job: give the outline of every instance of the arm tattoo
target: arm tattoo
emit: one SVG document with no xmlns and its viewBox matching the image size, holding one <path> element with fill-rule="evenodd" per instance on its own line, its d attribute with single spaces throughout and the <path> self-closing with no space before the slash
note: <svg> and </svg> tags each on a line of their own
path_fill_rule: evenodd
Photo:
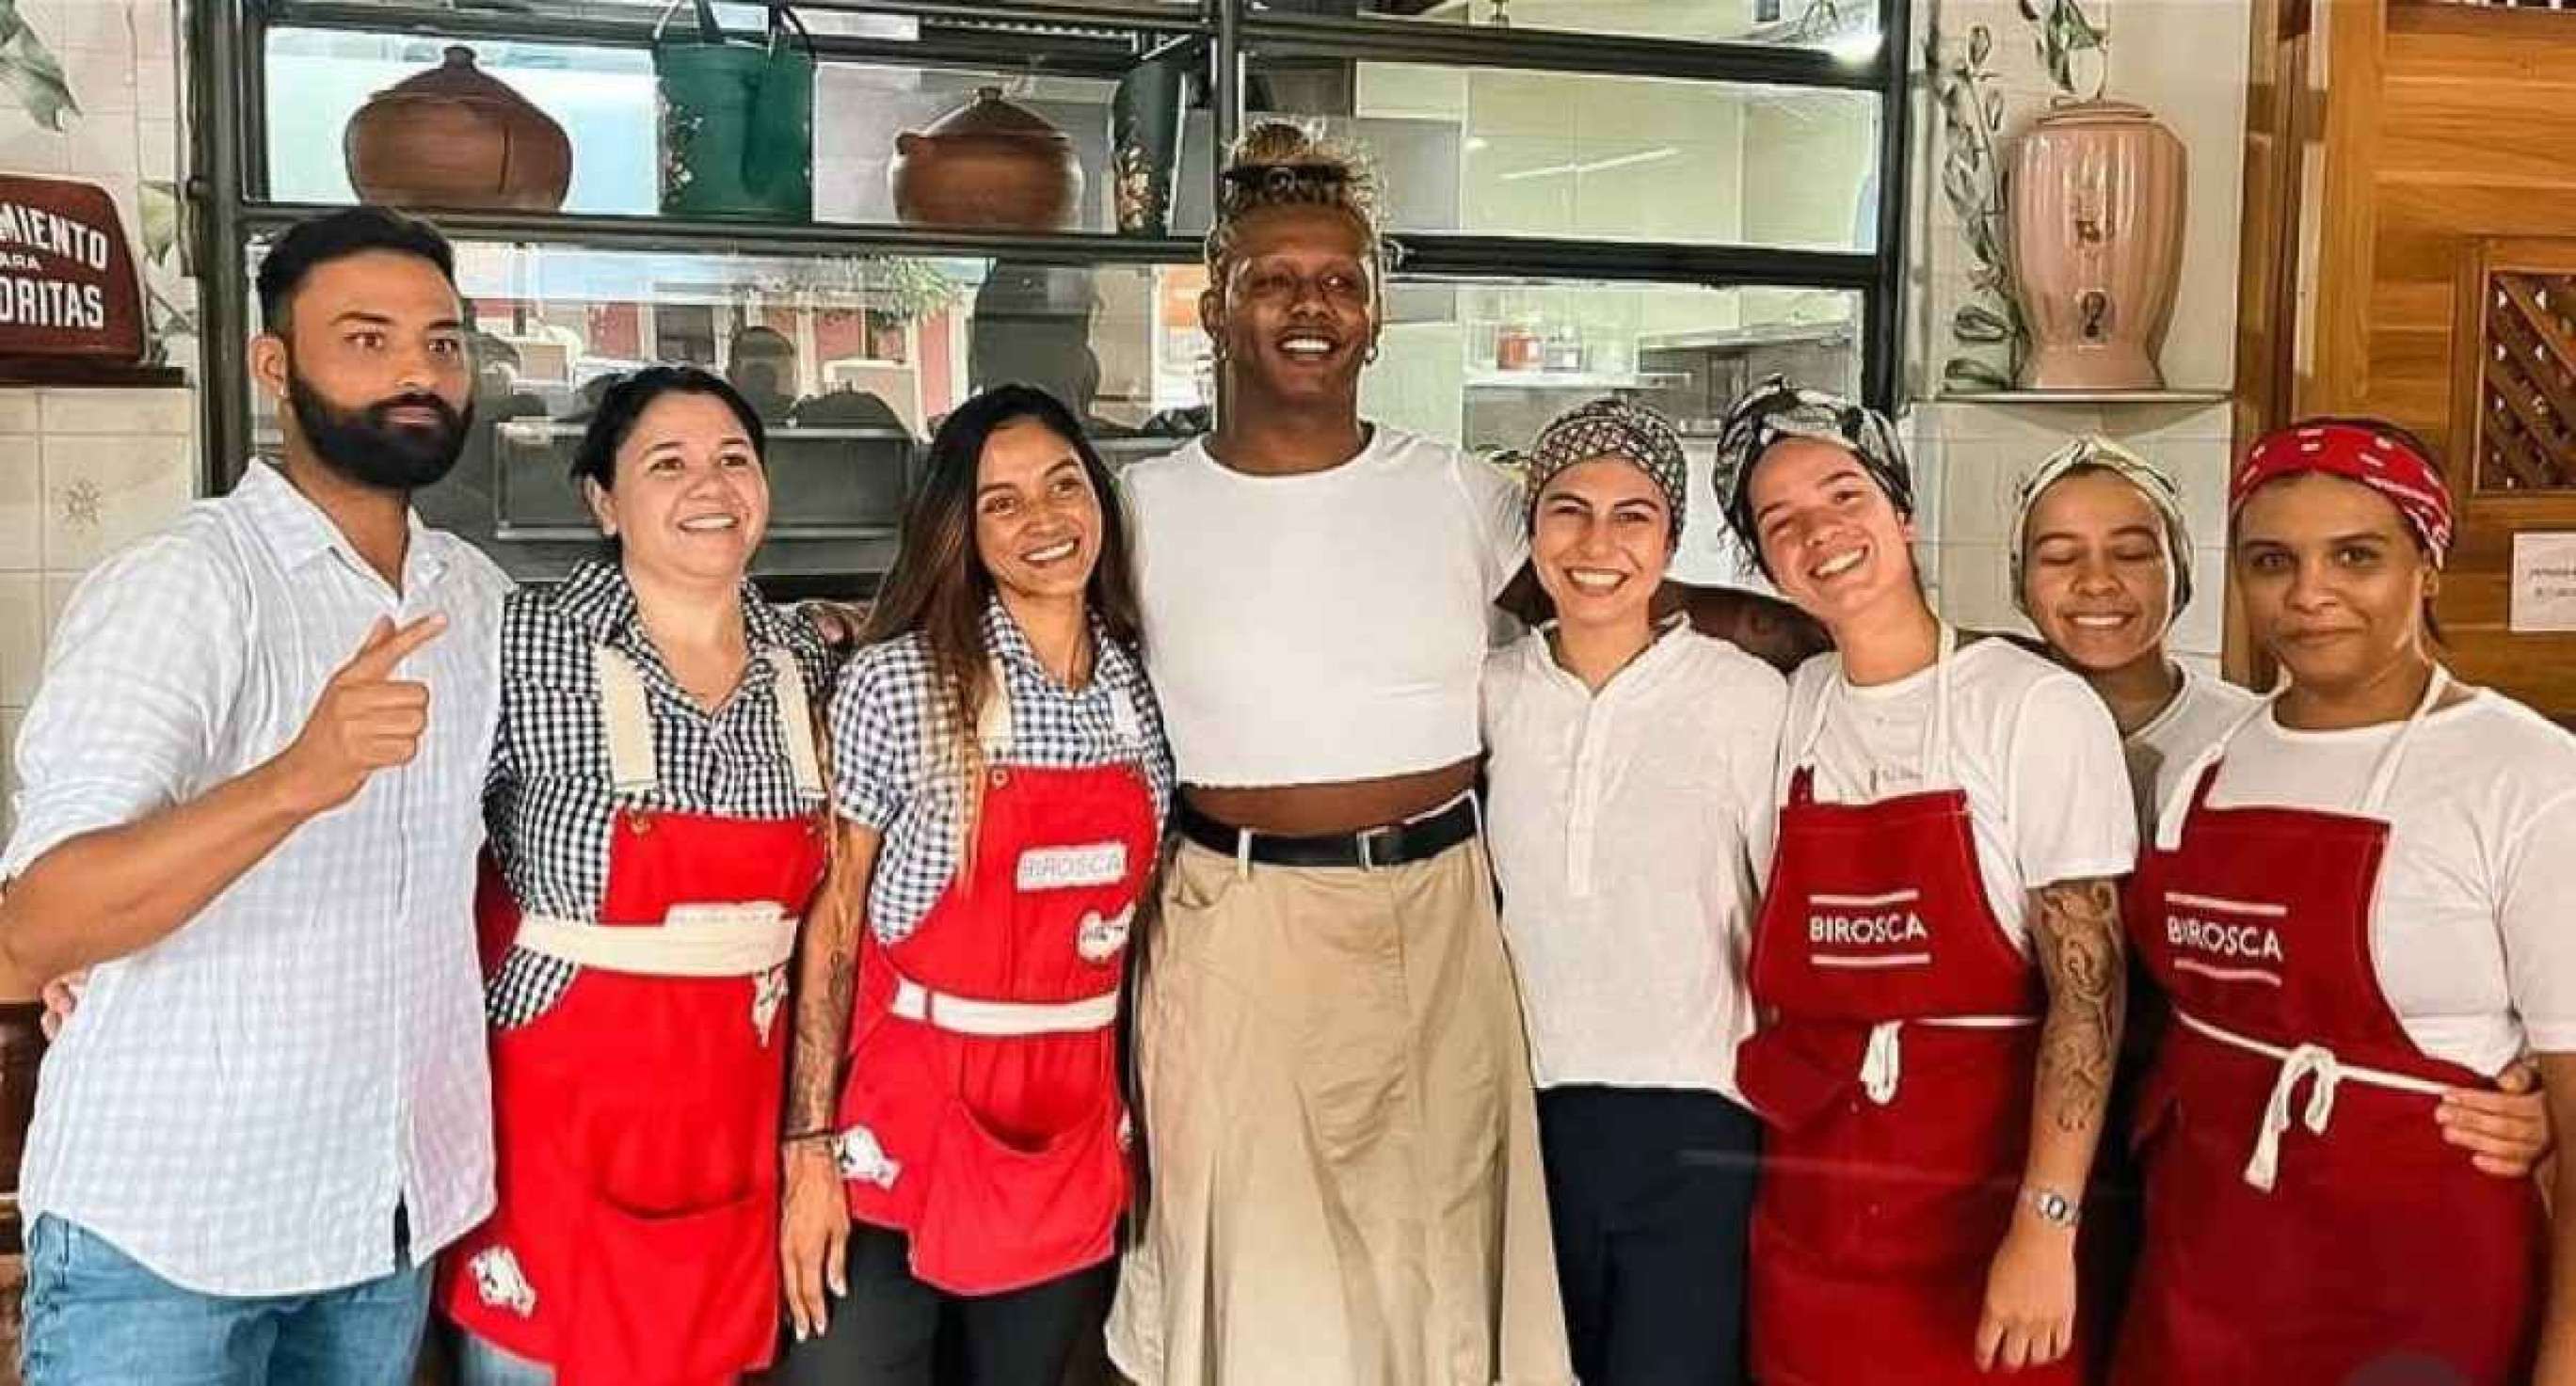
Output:
<svg viewBox="0 0 2576 1386">
<path fill-rule="evenodd" d="M 786 1128 L 792 1133 L 823 1130 L 835 1124 L 840 1094 L 840 1069 L 855 994 L 857 929 L 862 926 L 865 870 L 842 870 L 853 854 L 841 852 L 809 918 L 803 936 Z M 836 822 L 834 831 L 847 831 Z"/>
<path fill-rule="evenodd" d="M 2040 1055 L 2037 1097 L 2048 1121 L 2067 1133 L 2090 1131 L 2099 1124 L 2106 1106 L 2125 1003 L 2126 977 L 2115 887 L 2107 878 L 2054 883 L 2035 892 L 2032 936 L 2050 993 Z"/>
</svg>

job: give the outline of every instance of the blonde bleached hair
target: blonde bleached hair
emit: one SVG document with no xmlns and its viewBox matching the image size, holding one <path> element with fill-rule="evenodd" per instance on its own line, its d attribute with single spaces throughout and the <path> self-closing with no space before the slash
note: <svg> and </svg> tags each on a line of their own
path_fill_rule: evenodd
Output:
<svg viewBox="0 0 2576 1386">
<path fill-rule="evenodd" d="M 1212 228 L 1203 242 L 1203 256 L 1212 287 L 1222 293 L 1235 253 L 1242 221 L 1258 212 L 1278 207 L 1319 206 L 1344 211 L 1360 229 L 1373 273 L 1373 298 L 1382 298 L 1384 277 L 1392 267 L 1392 255 L 1381 224 L 1381 188 L 1373 162 L 1361 148 L 1323 133 L 1320 127 L 1281 119 L 1255 123 L 1238 138 L 1229 153 Z"/>
</svg>

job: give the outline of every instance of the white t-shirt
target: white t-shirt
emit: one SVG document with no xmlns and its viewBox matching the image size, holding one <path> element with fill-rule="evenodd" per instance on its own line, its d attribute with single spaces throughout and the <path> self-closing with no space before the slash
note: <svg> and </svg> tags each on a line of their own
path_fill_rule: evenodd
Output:
<svg viewBox="0 0 2576 1386">
<path fill-rule="evenodd" d="M 1484 723 L 1490 750 L 1488 827 L 1502 898 L 1502 922 L 1520 980 L 1535 1079 L 1543 1087 L 1577 1083 L 1712 1090 L 1734 1097 L 1734 1049 L 1754 1026 L 1744 970 L 1753 914 L 1776 820 L 1770 785 L 1787 698 L 1785 680 L 1768 665 L 1727 643 L 1678 626 L 1670 629 L 1595 695 L 1553 660 L 1544 631 L 1531 633 L 1486 661 Z"/>
<path fill-rule="evenodd" d="M 2116 724 L 2082 678 L 2001 638 L 1965 643 L 1952 657 L 1950 772 L 1945 783 L 1929 783 L 1925 770 L 1926 734 L 1934 713 L 1937 665 L 1891 683 L 1862 687 L 1845 682 L 1838 653 L 1819 654 L 1802 665 L 1793 679 L 1776 789 L 1782 802 L 1806 732 L 1827 709 L 1807 758 L 1816 766 L 1815 793 L 1824 802 L 1856 803 L 1953 786 L 1966 790 L 1981 875 L 1990 904 L 2013 945 L 2027 951 L 2026 893 L 2059 881 L 2124 876 L 2135 864 L 2136 826 Z"/>
<path fill-rule="evenodd" d="M 1476 689 L 1488 646 L 1490 603 L 1526 559 L 1527 543 L 1519 490 L 1506 474 L 1452 445 L 1377 424 L 1364 451 L 1336 468 L 1298 476 L 1260 476 L 1226 468 L 1197 440 L 1166 456 L 1129 467 L 1120 480 L 1135 543 L 1148 665 L 1183 781 L 1213 787 L 1345 782 L 1430 770 L 1471 758 L 1480 751 Z"/>
<path fill-rule="evenodd" d="M 2155 717 L 2124 737 L 2123 749 L 2137 810 L 2141 843 L 2153 838 L 2159 813 L 2179 791 L 2182 772 L 2206 749 L 2234 728 L 2260 700 L 2259 696 L 2241 687 L 2186 668 L 2177 694 Z"/>
<path fill-rule="evenodd" d="M 2400 760 L 2381 812 L 2393 825 L 2376 892 L 2371 944 L 2381 989 L 2411 1038 L 2428 1054 L 2492 1075 L 2524 1051 L 2576 1052 L 2576 738 L 2505 696 L 2481 689 L 2470 700 L 2429 713 Z M 2210 801 L 2215 808 L 2262 804 L 2356 813 L 2398 723 L 2341 731 L 2282 729 L 2268 710 L 2228 743 Z"/>
</svg>

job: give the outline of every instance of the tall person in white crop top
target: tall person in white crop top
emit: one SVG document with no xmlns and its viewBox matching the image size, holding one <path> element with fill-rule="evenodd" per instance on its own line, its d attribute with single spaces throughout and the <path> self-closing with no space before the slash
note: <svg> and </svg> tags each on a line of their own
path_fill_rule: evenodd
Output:
<svg viewBox="0 0 2576 1386">
<path fill-rule="evenodd" d="M 1385 260 L 1366 166 L 1292 126 L 1268 123 L 1246 134 L 1226 172 L 1201 311 L 1220 365 L 1222 417 L 1216 434 L 1122 477 L 1137 543 L 1146 653 L 1185 790 L 1175 815 L 1181 838 L 1141 963 L 1135 1047 L 1149 1182 L 1144 1220 L 1125 1262 L 1109 1335 L 1112 1358 L 1140 1386 L 1570 1384 L 1540 1172 L 1528 1065 L 1472 790 L 1480 747 L 1477 697 L 1490 605 L 1526 555 L 1516 490 L 1505 476 L 1455 447 L 1359 419 L 1358 375 L 1377 349 Z"/>
</svg>

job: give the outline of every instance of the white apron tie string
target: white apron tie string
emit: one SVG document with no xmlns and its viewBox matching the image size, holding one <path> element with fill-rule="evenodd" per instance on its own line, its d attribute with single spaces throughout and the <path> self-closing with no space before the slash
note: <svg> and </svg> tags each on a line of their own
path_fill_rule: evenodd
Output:
<svg viewBox="0 0 2576 1386">
<path fill-rule="evenodd" d="M 1873 1104 L 1884 1106 L 1892 1102 L 1899 1088 L 1902 1072 L 1901 1021 L 1887 1021 L 1874 1025 L 1869 1033 L 1860 1068 L 1859 1075 L 1864 1093 Z"/>
<path fill-rule="evenodd" d="M 2188 1029 L 2221 1044 L 2280 1062 L 2281 1066 L 2268 1099 L 2254 1149 L 2242 1175 L 2250 1186 L 2270 1193 L 2276 1181 L 2281 1137 L 2290 1128 L 2296 1087 L 2303 1077 L 2314 1082 L 2300 1122 L 2314 1135 L 2323 1136 L 2330 1122 L 2338 1089 L 2346 1081 L 2437 1098 L 2448 1091 L 2444 1084 L 2406 1074 L 2345 1062 L 2322 1044 L 2306 1043 L 2286 1048 L 2239 1034 L 2178 1009 L 2172 1014 Z"/>
<path fill-rule="evenodd" d="M 2255 1147 L 2243 1173 L 2247 1184 L 2270 1193 L 2276 1182 L 2281 1139 L 2292 1123 L 2291 1105 L 2301 1078 L 2314 1079 L 2301 1121 L 2312 1135 L 2323 1135 L 2330 1121 L 2337 1089 L 2343 1077 L 2342 1066 L 2331 1051 L 2317 1044 L 2302 1044 L 2288 1050 L 2266 1104 Z"/>
<path fill-rule="evenodd" d="M 1900 1034 L 1905 1024 L 1950 1029 L 1981 1030 L 2004 1030 L 2026 1028 L 2040 1023 L 2035 1016 L 1984 1015 L 1923 1017 L 1912 1021 L 1883 1021 L 1872 1026 L 1864 1051 L 1858 1075 L 1865 1095 L 1876 1105 L 1885 1106 L 1892 1102 L 1902 1083 L 1902 1050 Z"/>
</svg>

